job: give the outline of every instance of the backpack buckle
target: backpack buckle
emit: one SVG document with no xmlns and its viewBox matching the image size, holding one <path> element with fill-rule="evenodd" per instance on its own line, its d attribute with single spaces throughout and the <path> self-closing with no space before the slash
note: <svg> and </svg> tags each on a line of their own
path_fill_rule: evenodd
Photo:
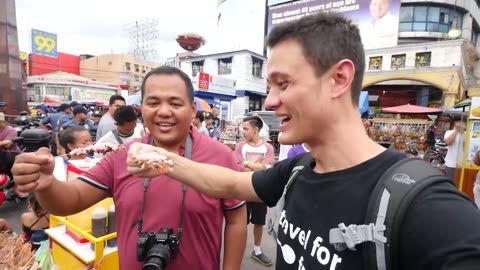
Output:
<svg viewBox="0 0 480 270">
<path fill-rule="evenodd" d="M 386 231 L 386 226 L 383 224 L 379 225 L 375 225 L 372 223 L 368 225 L 372 227 L 372 240 L 373 242 L 385 244 L 387 242 L 387 238 L 384 235 L 385 229 Z"/>
<path fill-rule="evenodd" d="M 337 226 L 339 227 L 330 230 L 330 243 L 334 246 L 336 250 L 341 251 L 345 250 L 347 248 L 351 250 L 356 251 L 355 246 L 364 242 L 386 243 L 387 239 L 384 235 L 384 231 L 386 230 L 386 226 L 382 224 L 383 225 L 376 225 L 372 223 L 365 225 L 357 225 L 353 224 L 346 226 L 343 222 Z"/>
</svg>

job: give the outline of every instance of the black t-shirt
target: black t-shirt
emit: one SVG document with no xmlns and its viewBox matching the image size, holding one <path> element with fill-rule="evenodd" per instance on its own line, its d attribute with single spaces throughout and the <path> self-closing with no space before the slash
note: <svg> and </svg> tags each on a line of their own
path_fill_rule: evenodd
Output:
<svg viewBox="0 0 480 270">
<path fill-rule="evenodd" d="M 285 206 L 279 219 L 278 241 L 276 269 L 300 269 L 309 270 L 332 269 L 365 270 L 362 254 L 362 245 L 357 245 L 357 251 L 337 251 L 329 242 L 329 230 L 336 227 L 341 223 L 364 225 L 365 215 L 371 193 L 380 177 L 385 171 L 404 156 L 392 150 L 388 150 L 361 164 L 345 170 L 320 174 L 313 172 L 313 165 L 304 169 L 297 177 L 295 184 L 290 188 Z M 399 260 L 399 269 L 406 270 L 480 269 L 480 212 L 471 201 L 448 183 L 434 185 L 419 194 L 409 209 L 402 226 Z M 282 161 L 269 170 L 255 172 L 252 180 L 254 188 L 259 197 L 270 207 L 274 207 L 282 194 L 285 185 L 293 168 L 302 155 Z"/>
</svg>

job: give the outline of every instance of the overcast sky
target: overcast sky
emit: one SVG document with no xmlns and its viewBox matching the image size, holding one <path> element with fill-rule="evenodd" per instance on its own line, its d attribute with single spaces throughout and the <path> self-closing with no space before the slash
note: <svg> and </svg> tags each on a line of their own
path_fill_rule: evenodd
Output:
<svg viewBox="0 0 480 270">
<path fill-rule="evenodd" d="M 263 41 L 263 28 L 264 0 L 227 0 L 217 9 L 217 0 L 85 0 L 81 1 L 49 0 L 16 0 L 18 34 L 21 51 L 31 52 L 30 37 L 31 28 L 57 34 L 58 51 L 73 54 L 92 54 L 123 53 L 128 52 L 129 44 L 127 25 L 132 25 L 137 20 L 154 18 L 158 20 L 159 38 L 157 42 L 157 49 L 160 60 L 175 56 L 176 52 L 184 52 L 175 41 L 177 35 L 186 32 L 194 32 L 202 35 L 206 38 L 207 44 L 197 52 L 203 54 L 242 49 L 248 49 L 261 53 Z M 217 25 L 218 13 L 222 13 L 220 26 Z"/>
</svg>

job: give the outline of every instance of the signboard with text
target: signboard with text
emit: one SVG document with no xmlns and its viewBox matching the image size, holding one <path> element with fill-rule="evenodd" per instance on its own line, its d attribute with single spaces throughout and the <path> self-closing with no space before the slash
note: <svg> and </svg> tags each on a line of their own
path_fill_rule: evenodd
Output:
<svg viewBox="0 0 480 270">
<path fill-rule="evenodd" d="M 57 35 L 55 34 L 42 31 L 34 29 L 32 29 L 31 34 L 31 39 L 32 53 L 49 56 L 53 57 L 57 57 Z"/>
<path fill-rule="evenodd" d="M 197 76 L 192 79 L 192 82 L 198 91 L 203 91 L 207 92 L 220 94 L 234 96 L 236 95 L 236 81 L 232 79 L 226 78 L 216 75 L 211 75 L 207 73 L 201 72 Z"/>
<path fill-rule="evenodd" d="M 319 12 L 332 12 L 339 13 L 348 18 L 359 27 L 362 40 L 365 49 L 372 49 L 397 46 L 399 19 L 400 5 L 400 0 L 305 0 L 299 0 L 268 7 L 268 30 L 269 32 L 277 25 L 283 22 L 296 20 L 304 16 L 313 14 Z"/>
<path fill-rule="evenodd" d="M 75 101 L 99 100 L 108 101 L 112 95 L 117 94 L 117 90 L 99 89 L 92 88 L 76 87 L 71 87 L 70 91 L 71 99 Z"/>
</svg>

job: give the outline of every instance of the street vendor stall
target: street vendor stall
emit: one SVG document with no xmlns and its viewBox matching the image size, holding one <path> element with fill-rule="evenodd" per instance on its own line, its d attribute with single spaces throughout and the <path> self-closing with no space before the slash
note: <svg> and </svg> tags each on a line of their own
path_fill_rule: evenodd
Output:
<svg viewBox="0 0 480 270">
<path fill-rule="evenodd" d="M 118 260 L 118 254 L 116 244 L 116 232 L 111 230 L 114 220 L 109 210 L 113 208 L 113 200 L 108 198 L 79 213 L 64 217 L 50 215 L 50 228 L 45 231 L 50 236 L 53 259 L 59 270 L 83 269 L 110 270 L 119 269 Z M 63 165 L 63 159 L 56 157 L 55 173 L 57 179 L 65 181 L 76 181 L 77 176 L 89 168 L 97 163 L 99 159 L 78 160 L 72 161 L 66 166 Z M 105 212 L 109 211 L 107 216 L 99 219 L 94 212 L 101 210 Z"/>
<path fill-rule="evenodd" d="M 470 111 L 466 113 L 462 114 L 461 120 L 465 129 L 465 131 L 457 135 L 460 139 L 460 148 L 457 157 L 457 165 L 455 177 L 455 184 L 459 190 L 463 192 L 473 200 L 473 188 L 480 166 L 474 165 L 472 161 L 473 157 L 480 149 L 480 97 L 471 97 Z"/>
<path fill-rule="evenodd" d="M 408 154 L 412 154 L 416 151 L 424 149 L 424 144 L 427 128 L 434 123 L 426 116 L 429 114 L 437 114 L 442 112 L 442 109 L 424 107 L 407 104 L 399 106 L 381 109 L 383 113 L 397 114 L 395 118 L 376 118 L 372 119 L 368 131 L 369 136 L 375 141 L 384 146 L 389 147 L 391 146 L 401 152 Z"/>
</svg>

